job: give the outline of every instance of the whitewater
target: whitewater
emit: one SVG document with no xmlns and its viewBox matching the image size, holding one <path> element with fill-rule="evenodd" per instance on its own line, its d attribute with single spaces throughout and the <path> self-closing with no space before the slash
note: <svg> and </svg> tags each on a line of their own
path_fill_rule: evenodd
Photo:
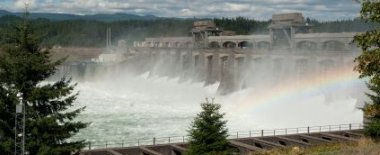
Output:
<svg viewBox="0 0 380 155">
<path fill-rule="evenodd" d="M 305 90 L 306 94 L 294 96 L 276 101 L 256 105 L 255 100 L 261 96 L 260 92 L 273 92 L 273 89 L 251 88 L 243 89 L 228 95 L 221 96 L 216 93 L 219 83 L 206 86 L 203 82 L 195 82 L 190 80 L 184 81 L 179 78 L 152 76 L 148 72 L 137 76 L 126 73 L 122 74 L 111 73 L 96 80 L 78 82 L 76 89 L 80 94 L 76 102 L 75 107 L 86 107 L 85 111 L 77 119 L 84 122 L 90 122 L 90 126 L 80 131 L 73 139 L 82 139 L 94 143 L 118 143 L 123 141 L 135 144 L 139 141 L 146 140 L 151 141 L 152 137 L 186 136 L 191 123 L 195 116 L 201 110 L 200 105 L 207 98 L 215 98 L 215 102 L 222 105 L 222 112 L 226 114 L 224 119 L 228 121 L 227 126 L 231 134 L 239 131 L 284 128 L 324 125 L 330 125 L 362 122 L 362 112 L 358 109 L 363 101 L 364 85 L 362 80 L 356 79 L 334 86 L 334 89 L 326 88 L 311 91 Z"/>
</svg>

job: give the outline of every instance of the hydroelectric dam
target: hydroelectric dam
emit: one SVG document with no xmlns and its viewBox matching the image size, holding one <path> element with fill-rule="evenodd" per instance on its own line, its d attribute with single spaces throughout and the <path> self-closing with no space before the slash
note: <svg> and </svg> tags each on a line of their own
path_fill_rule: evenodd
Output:
<svg viewBox="0 0 380 155">
<path fill-rule="evenodd" d="M 83 62 L 69 63 L 60 67 L 59 75 L 70 73 L 74 76 L 95 76 L 97 72 L 104 72 L 105 68 L 122 69 L 126 69 L 119 64 L 126 64 L 137 67 L 136 71 L 140 73 L 149 72 L 153 75 L 175 77 L 179 77 L 183 80 L 202 81 L 207 85 L 220 82 L 218 92 L 221 94 L 227 94 L 243 88 L 249 87 L 256 84 L 254 79 L 265 78 L 274 82 L 288 78 L 293 81 L 297 81 L 297 78 L 310 74 L 317 74 L 321 75 L 328 74 L 333 68 L 342 67 L 354 67 L 353 59 L 361 52 L 353 42 L 353 38 L 356 33 L 313 33 L 313 26 L 306 23 L 301 13 L 291 13 L 289 14 L 275 14 L 272 18 L 272 23 L 268 26 L 269 34 L 251 35 L 234 35 L 229 31 L 224 31 L 216 26 L 212 21 L 200 21 L 194 22 L 190 37 L 169 37 L 147 38 L 143 41 L 135 41 L 132 47 L 127 47 L 125 41 L 120 40 L 117 47 L 111 50 L 107 49 L 97 60 L 90 62 Z M 264 70 L 272 71 L 271 77 L 265 75 Z M 97 63 L 100 62 L 113 62 L 112 65 L 104 63 Z M 107 45 L 112 44 L 107 39 Z"/>
<path fill-rule="evenodd" d="M 354 64 L 353 60 L 361 52 L 352 41 L 356 33 L 349 32 L 343 33 L 314 33 L 313 26 L 306 22 L 300 13 L 273 15 L 268 34 L 236 35 L 215 25 L 212 21 L 195 21 L 188 37 L 169 37 L 147 38 L 142 41 L 136 41 L 128 47 L 126 41 L 120 40 L 116 46 L 111 46 L 110 35 L 108 31 L 107 47 L 97 58 L 86 61 L 69 62 L 61 66 L 56 74 L 60 77 L 68 74 L 75 79 L 89 81 L 93 78 L 100 78 L 96 81 L 79 83 L 81 94 L 79 98 L 79 105 L 89 107 L 81 119 L 92 123 L 92 127 L 80 133 L 79 138 L 92 142 L 92 149 L 98 144 L 105 141 L 111 143 L 123 139 L 127 140 L 160 137 L 167 135 L 185 135 L 186 128 L 190 123 L 199 108 L 198 102 L 205 97 L 216 96 L 223 106 L 231 131 L 259 128 L 283 128 L 295 126 L 306 126 L 311 125 L 353 123 L 361 122 L 362 114 L 353 112 L 359 102 L 355 96 L 351 97 L 351 93 L 355 95 L 359 94 L 357 86 L 357 76 L 353 70 Z M 328 85 L 324 87 L 318 87 L 333 80 L 344 82 L 342 83 L 333 83 L 333 89 Z M 348 79 L 356 79 L 347 86 L 344 81 Z M 341 95 L 345 98 L 334 100 L 335 94 Z"/>
<path fill-rule="evenodd" d="M 354 64 L 353 60 L 359 54 L 359 50 L 353 42 L 353 38 L 356 33 L 313 33 L 313 26 L 305 22 L 301 13 L 291 13 L 289 14 L 275 14 L 272 18 L 272 23 L 268 26 L 269 34 L 251 35 L 234 35 L 230 32 L 217 27 L 212 21 L 200 21 L 194 22 L 190 37 L 171 37 L 147 38 L 143 41 L 135 41 L 132 47 L 127 47 L 125 41 L 121 40 L 118 45 L 114 50 L 108 50 L 99 56 L 98 62 L 113 62 L 112 65 L 104 63 L 100 63 L 87 62 L 73 63 L 62 66 L 61 70 L 61 74 L 69 72 L 76 75 L 88 73 L 87 76 L 95 76 L 94 72 L 104 72 L 105 67 L 117 69 L 117 71 L 126 67 L 120 67 L 120 64 L 126 64 L 134 67 L 137 72 L 141 73 L 150 72 L 151 75 L 174 77 L 179 77 L 182 81 L 189 80 L 203 82 L 207 85 L 220 82 L 218 92 L 221 94 L 227 94 L 245 88 L 261 84 L 260 80 L 265 79 L 274 83 L 287 79 L 296 83 L 301 77 L 312 74 L 322 76 L 330 74 L 330 71 L 336 68 L 353 68 Z M 323 77 L 315 81 L 323 81 Z"/>
</svg>

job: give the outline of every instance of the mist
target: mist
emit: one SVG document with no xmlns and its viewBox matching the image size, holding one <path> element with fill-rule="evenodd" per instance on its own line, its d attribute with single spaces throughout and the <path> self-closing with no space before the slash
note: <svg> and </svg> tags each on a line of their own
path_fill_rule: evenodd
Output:
<svg viewBox="0 0 380 155">
<path fill-rule="evenodd" d="M 279 64 L 280 60 L 271 61 L 254 59 L 247 65 L 242 66 L 237 90 L 227 94 L 219 94 L 218 90 L 221 83 L 220 79 L 212 83 L 208 83 L 200 78 L 201 74 L 194 71 L 194 67 L 187 67 L 178 70 L 179 65 L 173 65 L 173 61 L 163 55 L 157 55 L 153 59 L 135 55 L 124 62 L 115 64 L 89 64 L 81 66 L 61 68 L 57 76 L 65 74 L 73 77 L 78 83 L 77 89 L 80 93 L 77 102 L 77 106 L 87 106 L 86 110 L 80 115 L 78 119 L 85 122 L 91 122 L 90 126 L 79 133 L 74 139 L 85 139 L 94 143 L 128 141 L 134 143 L 139 139 L 149 139 L 153 137 L 186 136 L 191 123 L 196 114 L 200 112 L 200 105 L 207 98 L 215 98 L 215 102 L 221 104 L 230 132 L 269 129 L 287 128 L 324 125 L 332 125 L 352 123 L 361 123 L 363 118 L 360 108 L 366 99 L 363 93 L 367 91 L 363 80 L 358 79 L 358 75 L 353 69 L 353 57 L 351 63 L 331 64 L 326 68 L 311 65 L 307 66 L 301 63 L 301 67 L 289 67 L 300 62 L 285 57 L 286 62 Z"/>
<path fill-rule="evenodd" d="M 127 41 L 119 41 L 117 47 L 110 47 L 112 36 L 107 30 L 107 48 L 97 59 L 87 62 L 67 63 L 59 68 L 56 77 L 67 75 L 72 77 L 79 85 L 75 88 L 81 93 L 78 97 L 76 106 L 88 108 L 78 117 L 78 121 L 91 122 L 89 127 L 79 132 L 74 139 L 84 139 L 94 143 L 119 143 L 123 141 L 127 144 L 134 145 L 138 142 L 151 141 L 153 137 L 161 137 L 186 136 L 194 117 L 201 111 L 200 103 L 205 102 L 205 98 L 213 99 L 217 103 L 221 104 L 229 132 L 232 135 L 239 131 L 247 132 L 253 130 L 294 128 L 299 127 L 363 123 L 363 114 L 360 109 L 367 99 L 364 92 L 368 92 L 363 79 L 359 79 L 359 74 L 353 70 L 355 65 L 354 60 L 360 53 L 351 40 L 356 33 L 313 33 L 312 26 L 306 24 L 301 13 L 273 14 L 268 35 L 223 35 L 223 30 L 219 29 L 213 21 L 197 21 L 193 23 L 192 37 L 171 37 L 147 38 L 143 41 L 137 41 L 133 43 L 134 47 L 128 47 Z M 126 40 L 134 40 L 132 36 Z"/>
</svg>

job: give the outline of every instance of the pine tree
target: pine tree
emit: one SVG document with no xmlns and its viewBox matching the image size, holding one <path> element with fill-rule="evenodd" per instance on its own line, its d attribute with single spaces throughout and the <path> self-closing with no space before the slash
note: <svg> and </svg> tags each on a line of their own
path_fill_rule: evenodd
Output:
<svg viewBox="0 0 380 155">
<path fill-rule="evenodd" d="M 376 29 L 368 31 L 364 33 L 359 34 L 355 36 L 354 41 L 362 48 L 363 53 L 354 60 L 358 63 L 355 69 L 360 73 L 360 77 L 368 79 L 367 85 L 371 93 L 366 93 L 371 100 L 371 102 L 366 102 L 363 108 L 364 116 L 366 118 L 365 133 L 370 136 L 376 139 L 380 139 L 380 29 L 378 26 Z M 362 2 L 361 18 L 369 22 L 380 23 L 380 1 L 370 1 L 366 0 Z"/>
<path fill-rule="evenodd" d="M 228 135 L 228 130 L 226 127 L 226 121 L 222 120 L 224 115 L 218 112 L 221 107 L 219 104 L 211 103 L 206 99 L 206 102 L 201 104 L 202 110 L 197 116 L 193 122 L 190 130 L 189 131 L 189 137 L 190 137 L 188 150 L 187 153 L 189 155 L 217 155 L 230 154 L 231 152 L 229 148 L 229 143 L 227 139 Z"/>
<path fill-rule="evenodd" d="M 75 85 L 71 83 L 70 79 L 65 78 L 53 83 L 49 83 L 45 82 L 47 78 L 55 73 L 57 66 L 61 64 L 64 60 L 54 61 L 50 61 L 49 49 L 40 47 L 41 39 L 33 30 L 26 19 L 24 23 L 14 26 L 1 36 L 5 36 L 6 44 L 1 45 L 0 48 L 3 52 L 0 56 L 0 154 L 3 155 L 13 154 L 14 149 L 15 125 L 15 117 L 16 105 L 20 104 L 24 105 L 26 110 L 25 149 L 31 155 L 67 155 L 77 153 L 84 145 L 84 141 L 68 141 L 68 139 L 77 133 L 80 129 L 85 128 L 88 124 L 72 120 L 85 108 L 73 109 L 72 107 L 78 93 L 73 93 Z"/>
</svg>

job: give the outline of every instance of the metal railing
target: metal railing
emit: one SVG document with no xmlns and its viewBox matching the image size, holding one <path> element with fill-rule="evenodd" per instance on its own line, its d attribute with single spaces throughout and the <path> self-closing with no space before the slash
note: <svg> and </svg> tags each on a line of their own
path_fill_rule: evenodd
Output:
<svg viewBox="0 0 380 155">
<path fill-rule="evenodd" d="M 348 124 L 331 125 L 317 126 L 312 126 L 292 128 L 275 129 L 267 130 L 258 130 L 244 131 L 230 132 L 228 139 L 246 138 L 253 137 L 273 136 L 280 135 L 302 134 L 313 133 L 327 132 L 340 131 L 347 131 L 352 130 L 363 129 L 363 124 L 359 123 L 352 123 Z M 124 147 L 129 147 L 147 145 L 172 144 L 170 143 L 184 143 L 188 142 L 189 136 L 170 136 L 168 137 L 160 137 L 146 138 L 134 140 L 126 141 L 122 140 L 118 142 L 107 142 L 109 141 L 101 142 L 88 142 L 84 150 L 88 150 L 100 148 Z"/>
</svg>

